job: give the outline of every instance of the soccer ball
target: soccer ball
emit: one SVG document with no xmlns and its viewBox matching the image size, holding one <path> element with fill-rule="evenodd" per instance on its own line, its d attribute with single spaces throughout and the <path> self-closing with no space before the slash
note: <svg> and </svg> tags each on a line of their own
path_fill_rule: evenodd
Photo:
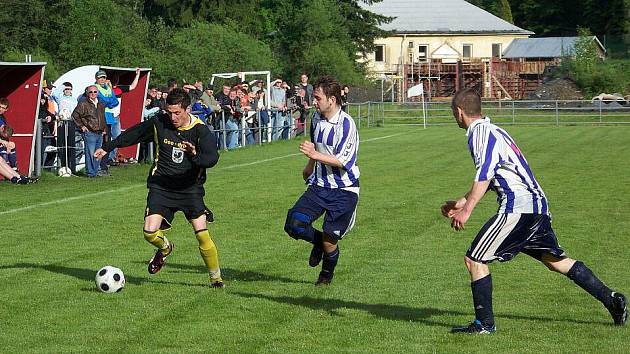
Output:
<svg viewBox="0 0 630 354">
<path fill-rule="evenodd" d="M 95 282 L 98 289 L 103 292 L 107 293 L 111 293 L 120 292 L 124 288 L 125 284 L 125 278 L 123 272 L 118 268 L 111 266 L 105 266 L 98 271 L 95 278 Z"/>
<path fill-rule="evenodd" d="M 66 167 L 60 167 L 58 171 L 58 175 L 61 177 L 68 177 L 72 176 L 72 174 L 70 168 Z"/>
</svg>

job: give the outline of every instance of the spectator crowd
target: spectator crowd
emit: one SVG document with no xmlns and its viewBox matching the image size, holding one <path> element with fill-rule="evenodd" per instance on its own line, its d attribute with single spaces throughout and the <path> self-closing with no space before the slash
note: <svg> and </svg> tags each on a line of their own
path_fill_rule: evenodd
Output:
<svg viewBox="0 0 630 354">
<path fill-rule="evenodd" d="M 169 79 L 165 87 L 149 85 L 141 119 L 147 120 L 158 114 L 164 114 L 168 93 L 180 85 L 191 97 L 191 113 L 199 117 L 214 134 L 219 148 L 229 150 L 304 135 L 308 119 L 313 113 L 313 89 L 307 74 L 302 74 L 297 84 L 293 85 L 279 77 L 271 81 L 268 88 L 263 80 L 224 82 L 216 90 L 212 80 L 205 85 L 200 79 L 190 83 Z M 115 150 L 100 161 L 94 159 L 94 153 L 105 142 L 116 138 L 121 132 L 120 116 L 122 95 L 137 88 L 141 69 L 136 69 L 133 81 L 128 85 L 119 84 L 119 75 L 109 78 L 107 71 L 99 70 L 94 74 L 94 82 L 85 88 L 80 96 L 73 94 L 75 87 L 71 82 L 64 82 L 58 88 L 51 82 L 43 82 L 39 105 L 39 120 L 41 142 L 40 159 L 42 168 L 62 172 L 65 177 L 78 173 L 83 162 L 86 176 L 90 178 L 110 176 L 109 167 L 123 163 L 136 162 L 135 159 L 126 159 Z M 0 98 L 0 175 L 14 183 L 28 183 L 34 181 L 17 173 L 16 147 L 12 140 L 13 130 L 5 117 L 10 102 L 5 98 Z M 151 162 L 153 147 L 151 143 L 140 145 L 139 161 Z M 344 86 L 343 109 L 347 106 L 347 86 Z"/>
</svg>

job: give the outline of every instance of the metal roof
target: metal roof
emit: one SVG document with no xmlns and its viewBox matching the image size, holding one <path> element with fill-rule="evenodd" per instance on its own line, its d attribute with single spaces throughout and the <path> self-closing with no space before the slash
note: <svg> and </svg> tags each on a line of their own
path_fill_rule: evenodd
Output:
<svg viewBox="0 0 630 354">
<path fill-rule="evenodd" d="M 575 44 L 579 37 L 548 37 L 544 38 L 518 38 L 513 40 L 505 50 L 502 56 L 504 58 L 559 58 L 565 56 L 573 56 L 574 52 Z M 598 44 L 601 49 L 605 52 L 604 48 L 597 38 L 593 36 L 593 40 Z"/>
<path fill-rule="evenodd" d="M 384 30 L 393 31 L 400 34 L 520 34 L 533 35 L 533 32 L 522 29 L 463 0 L 384 0 L 381 2 L 370 5 L 361 2 L 362 7 L 376 13 L 387 16 L 396 17 L 392 22 L 379 26 Z"/>
</svg>

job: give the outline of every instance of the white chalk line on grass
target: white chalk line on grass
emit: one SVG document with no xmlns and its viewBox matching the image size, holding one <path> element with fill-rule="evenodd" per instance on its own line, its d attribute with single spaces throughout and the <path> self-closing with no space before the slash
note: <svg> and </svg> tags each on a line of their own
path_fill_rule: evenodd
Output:
<svg viewBox="0 0 630 354">
<path fill-rule="evenodd" d="M 16 213 L 29 210 L 40 207 L 43 207 L 55 204 L 60 204 L 77 200 L 94 197 L 106 194 L 121 192 L 145 186 L 147 184 L 137 184 L 129 186 L 116 189 L 81 195 L 72 197 L 64 198 L 52 201 L 35 204 L 24 207 L 2 211 L 0 213 L 2 215 Z M 286 155 L 265 159 L 247 163 L 237 164 L 229 166 L 217 168 L 216 170 L 227 170 L 237 168 L 250 166 L 286 158 L 302 155 L 302 153 L 294 153 Z M 364 140 L 362 142 L 367 142 L 380 140 L 406 134 L 406 132 L 377 137 Z"/>
</svg>

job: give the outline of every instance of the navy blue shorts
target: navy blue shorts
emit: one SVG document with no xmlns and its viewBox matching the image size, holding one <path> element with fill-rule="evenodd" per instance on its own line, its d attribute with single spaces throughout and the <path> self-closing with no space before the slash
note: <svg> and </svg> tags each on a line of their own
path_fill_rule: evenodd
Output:
<svg viewBox="0 0 630 354">
<path fill-rule="evenodd" d="M 170 228 L 176 212 L 182 210 L 187 220 L 194 220 L 205 214 L 208 222 L 213 222 L 213 214 L 205 205 L 202 194 L 186 194 L 151 188 L 147 196 L 147 205 L 145 211 L 145 217 L 155 214 L 161 215 L 163 219 L 160 229 L 165 230 Z"/>
<path fill-rule="evenodd" d="M 551 226 L 551 220 L 548 215 L 534 214 L 497 214 L 488 220 L 476 236 L 466 254 L 469 258 L 482 263 L 488 263 L 495 260 L 508 261 L 521 252 L 539 260 L 541 260 L 543 254 L 550 254 L 559 258 L 564 258 L 565 254 L 559 245 L 555 233 Z"/>
<path fill-rule="evenodd" d="M 319 218 L 325 213 L 323 225 L 323 232 L 330 237 L 337 240 L 341 239 L 351 230 L 354 225 L 358 200 L 358 194 L 346 190 L 331 188 L 327 188 L 311 185 L 298 200 L 293 207 L 289 210 L 289 214 L 294 211 L 300 212 L 309 216 L 312 222 Z"/>
</svg>

